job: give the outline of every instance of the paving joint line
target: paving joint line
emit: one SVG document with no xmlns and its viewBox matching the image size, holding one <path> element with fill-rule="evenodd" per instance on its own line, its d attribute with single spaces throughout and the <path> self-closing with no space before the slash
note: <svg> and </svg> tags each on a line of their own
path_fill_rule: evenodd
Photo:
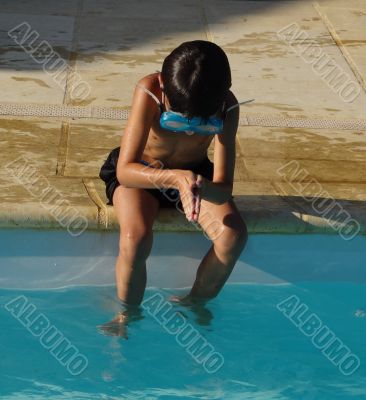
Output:
<svg viewBox="0 0 366 400">
<path fill-rule="evenodd" d="M 313 1 L 313 7 L 315 8 L 329 32 L 338 48 L 343 56 L 343 57 L 349 66 L 358 82 L 364 91 L 366 93 L 366 84 L 365 80 L 361 74 L 356 64 L 347 50 L 333 25 L 327 16 L 322 12 L 321 7 L 317 1 Z"/>
<path fill-rule="evenodd" d="M 60 140 L 58 148 L 57 162 L 56 169 L 56 176 L 64 176 L 66 165 L 68 151 L 68 147 L 70 132 L 70 126 L 69 122 L 63 121 L 61 127 Z"/>
<path fill-rule="evenodd" d="M 97 211 L 98 225 L 104 228 L 108 228 L 109 224 L 109 220 L 107 206 L 100 197 L 95 187 L 93 180 L 89 178 L 83 178 L 82 181 L 88 195 L 91 201 L 96 205 L 97 209 Z"/>
<path fill-rule="evenodd" d="M 201 16 L 202 23 L 204 28 L 207 40 L 213 43 L 214 43 L 213 37 L 209 28 L 209 25 L 207 15 L 205 9 L 205 5 L 204 0 L 199 0 L 199 5 Z"/>
<path fill-rule="evenodd" d="M 82 14 L 83 8 L 83 0 L 78 1 L 77 9 L 74 22 L 73 31 L 73 36 L 72 43 L 69 55 L 69 66 L 67 69 L 67 73 L 63 103 L 63 104 L 67 105 L 71 103 L 70 92 L 70 87 L 72 87 L 75 76 L 75 66 L 77 58 L 77 53 L 76 49 L 78 42 L 78 38 L 77 40 L 79 30 L 80 18 Z"/>
</svg>

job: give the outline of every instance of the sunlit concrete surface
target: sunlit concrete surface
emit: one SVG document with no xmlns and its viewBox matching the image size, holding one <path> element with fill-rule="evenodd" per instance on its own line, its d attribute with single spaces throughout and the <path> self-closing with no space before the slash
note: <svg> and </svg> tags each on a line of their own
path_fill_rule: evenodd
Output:
<svg viewBox="0 0 366 400">
<path fill-rule="evenodd" d="M 273 1 L 205 0 L 124 0 L 66 0 L 62 2 L 36 0 L 2 0 L 0 12 L 0 186 L 0 225 L 5 227 L 44 227 L 65 228 L 60 222 L 63 207 L 85 219 L 88 229 L 117 229 L 117 224 L 112 207 L 106 205 L 103 182 L 98 179 L 99 169 L 111 149 L 118 146 L 126 120 L 116 118 L 115 111 L 129 109 L 135 83 L 143 76 L 160 69 L 165 56 L 183 41 L 202 39 L 215 42 L 227 52 L 232 69 L 233 91 L 240 101 L 255 98 L 254 102 L 241 106 L 241 124 L 238 132 L 234 192 L 235 200 L 252 232 L 338 232 L 333 225 L 338 215 L 319 206 L 320 198 L 359 223 L 361 234 L 366 232 L 366 177 L 366 0 Z M 39 35 L 35 43 L 46 42 L 58 57 L 59 64 L 50 69 L 46 67 L 41 54 L 32 56 L 31 40 L 20 43 L 10 32 L 23 23 Z M 156 230 L 197 230 L 175 209 L 161 211 L 155 225 Z M 13 173 L 22 163 L 32 167 L 39 183 L 26 182 Z M 91 117 L 97 107 L 100 112 L 96 118 L 77 118 L 79 106 Z M 75 90 L 78 82 L 85 82 L 91 90 L 86 94 Z M 64 106 L 76 112 L 68 115 Z M 48 191 L 53 197 L 41 196 Z M 210 147 L 209 157 L 214 156 Z"/>
</svg>

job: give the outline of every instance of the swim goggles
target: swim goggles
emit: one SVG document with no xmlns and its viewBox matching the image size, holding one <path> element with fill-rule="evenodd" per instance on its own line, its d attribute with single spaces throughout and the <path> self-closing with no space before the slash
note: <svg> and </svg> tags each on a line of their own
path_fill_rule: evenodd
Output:
<svg viewBox="0 0 366 400">
<path fill-rule="evenodd" d="M 223 119 L 218 118 L 214 115 L 210 116 L 206 123 L 201 117 L 194 117 L 191 119 L 189 119 L 182 114 L 178 112 L 170 111 L 166 111 L 161 114 L 160 120 L 160 124 L 162 128 L 179 132 L 191 132 L 206 135 L 215 134 L 220 133 L 223 129 Z"/>
<path fill-rule="evenodd" d="M 221 133 L 223 130 L 223 126 L 224 122 L 222 118 L 218 118 L 214 115 L 211 115 L 206 122 L 200 117 L 194 117 L 190 120 L 181 113 L 169 110 L 162 113 L 160 119 L 160 124 L 162 128 L 177 132 L 185 132 L 189 134 L 197 133 L 203 135 L 209 135 Z M 255 99 L 251 99 L 237 104 L 229 108 L 227 112 L 241 104 L 247 103 L 252 101 Z"/>
</svg>

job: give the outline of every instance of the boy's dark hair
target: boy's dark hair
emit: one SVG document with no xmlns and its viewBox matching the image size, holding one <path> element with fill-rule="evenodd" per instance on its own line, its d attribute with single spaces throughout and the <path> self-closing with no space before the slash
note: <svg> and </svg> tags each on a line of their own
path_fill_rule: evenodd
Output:
<svg viewBox="0 0 366 400">
<path fill-rule="evenodd" d="M 227 92 L 231 86 L 231 73 L 228 59 L 224 51 L 217 45 L 209 41 L 197 40 L 185 42 L 171 52 L 164 60 L 161 74 L 164 87 L 164 91 L 169 101 L 172 110 L 183 114 L 190 119 L 196 116 L 206 119 L 211 115 L 221 109 Z"/>
</svg>

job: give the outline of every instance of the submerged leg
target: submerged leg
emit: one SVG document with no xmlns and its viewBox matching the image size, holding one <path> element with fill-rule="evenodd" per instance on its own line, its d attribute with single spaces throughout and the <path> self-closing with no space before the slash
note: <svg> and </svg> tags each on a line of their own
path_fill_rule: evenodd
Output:
<svg viewBox="0 0 366 400">
<path fill-rule="evenodd" d="M 212 240 L 213 244 L 201 262 L 198 268 L 196 279 L 189 296 L 194 298 L 207 299 L 214 297 L 218 294 L 230 275 L 235 265 L 247 242 L 247 228 L 235 204 L 232 200 L 220 205 L 215 204 L 202 200 L 199 218 L 199 222 L 208 237 Z"/>
<path fill-rule="evenodd" d="M 159 208 L 158 200 L 148 192 L 143 189 L 133 188 L 126 188 L 119 186 L 115 191 L 113 198 L 113 202 L 120 227 L 119 253 L 116 264 L 116 276 L 117 294 L 120 300 L 128 304 L 138 305 L 142 300 L 144 294 L 146 283 L 146 261 L 151 251 L 153 240 L 153 234 L 152 227 Z"/>
<path fill-rule="evenodd" d="M 146 285 L 146 261 L 151 251 L 153 239 L 152 227 L 159 208 L 158 200 L 144 189 L 132 188 L 126 188 L 119 186 L 115 191 L 113 198 L 113 204 L 120 227 L 119 254 L 116 263 L 116 279 L 117 295 L 121 303 L 121 310 L 111 321 L 97 327 L 103 334 L 117 336 L 121 336 L 127 338 L 127 327 L 128 323 L 142 318 L 142 313 L 139 305 L 142 301 Z"/>
</svg>

